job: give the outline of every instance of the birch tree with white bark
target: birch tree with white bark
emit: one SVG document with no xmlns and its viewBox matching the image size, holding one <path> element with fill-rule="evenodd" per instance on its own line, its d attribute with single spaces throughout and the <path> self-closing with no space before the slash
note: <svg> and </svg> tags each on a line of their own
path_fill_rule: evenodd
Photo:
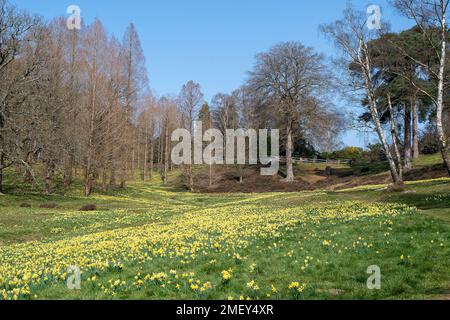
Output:
<svg viewBox="0 0 450 320">
<path fill-rule="evenodd" d="M 354 94 L 361 94 L 361 101 L 366 99 L 370 110 L 371 120 L 389 164 L 392 178 L 395 185 L 403 185 L 401 173 L 401 163 L 396 163 L 381 122 L 379 108 L 379 103 L 380 97 L 377 92 L 380 84 L 377 80 L 378 71 L 375 67 L 371 59 L 372 55 L 370 46 L 368 45 L 370 41 L 378 37 L 382 30 L 374 30 L 368 27 L 368 19 L 365 12 L 361 12 L 354 10 L 350 5 L 344 12 L 344 18 L 331 24 L 321 26 L 321 31 L 334 42 L 336 47 L 342 52 L 340 65 L 345 67 L 348 78 L 346 85 L 352 87 Z"/>
</svg>

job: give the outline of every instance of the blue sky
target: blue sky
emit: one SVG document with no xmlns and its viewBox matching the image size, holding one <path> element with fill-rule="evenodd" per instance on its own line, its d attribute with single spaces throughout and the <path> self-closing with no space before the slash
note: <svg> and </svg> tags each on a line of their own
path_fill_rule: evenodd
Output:
<svg viewBox="0 0 450 320">
<path fill-rule="evenodd" d="M 43 16 L 48 19 L 58 16 L 68 16 L 65 11 L 70 4 L 78 5 L 82 11 L 82 17 L 88 24 L 96 17 L 100 18 L 108 31 L 120 38 L 131 21 L 135 24 L 139 33 L 146 58 L 151 88 L 159 95 L 178 93 L 183 83 L 191 79 L 201 84 L 206 100 L 210 100 L 213 95 L 219 92 L 227 93 L 239 87 L 245 79 L 247 71 L 252 67 L 255 54 L 266 50 L 273 45 L 283 41 L 299 41 L 329 56 L 334 55 L 334 47 L 318 32 L 318 25 L 339 19 L 343 10 L 346 6 L 348 0 L 189 0 L 130 0 L 126 1 L 110 0 L 11 0 L 18 6 Z M 389 22 L 395 31 L 409 26 L 406 21 L 393 12 L 386 0 L 353 0 L 354 6 L 364 10 L 371 4 L 379 4 L 383 10 L 383 18 Z M 349 145 L 363 146 L 372 138 L 355 132 L 349 132 L 345 135 L 344 144 Z"/>
</svg>

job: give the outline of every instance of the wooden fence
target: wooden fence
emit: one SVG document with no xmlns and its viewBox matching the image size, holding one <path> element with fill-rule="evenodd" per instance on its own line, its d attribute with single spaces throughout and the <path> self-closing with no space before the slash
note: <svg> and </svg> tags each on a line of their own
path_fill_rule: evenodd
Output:
<svg viewBox="0 0 450 320">
<path fill-rule="evenodd" d="M 334 164 L 349 164 L 353 161 L 351 159 L 331 160 L 322 159 L 310 158 L 299 158 L 293 157 L 293 162 L 296 163 L 302 163 L 319 164 L 321 163 L 333 165 Z M 286 159 L 284 157 L 280 157 L 280 162 L 282 163 L 286 163 Z"/>
</svg>

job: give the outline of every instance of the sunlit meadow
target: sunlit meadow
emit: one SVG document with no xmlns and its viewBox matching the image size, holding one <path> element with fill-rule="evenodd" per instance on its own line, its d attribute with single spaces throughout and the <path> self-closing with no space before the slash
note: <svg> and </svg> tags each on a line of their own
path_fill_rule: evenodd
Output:
<svg viewBox="0 0 450 320">
<path fill-rule="evenodd" d="M 98 204 L 98 211 L 82 212 L 77 210 L 84 198 L 74 193 L 73 197 L 16 195 L 1 199 L 0 240 L 0 299 L 269 299 L 379 299 L 432 297 L 445 293 L 450 282 L 450 227 L 440 221 L 429 217 L 402 198 L 385 201 L 369 201 L 371 189 L 347 191 L 337 193 L 325 192 L 209 195 L 191 194 L 151 184 L 131 187 L 127 192 L 110 196 L 97 195 L 91 200 Z M 448 203 L 447 180 L 419 182 L 406 188 L 433 187 L 436 195 L 430 197 L 430 202 L 439 195 L 441 200 Z M 381 290 L 370 290 L 367 286 L 367 268 L 373 265 L 381 267 Z M 70 265 L 81 269 L 80 290 L 70 290 L 67 285 Z M 59 203 L 56 209 L 35 208 L 44 200 Z M 18 208 L 19 200 L 29 201 L 33 208 Z"/>
</svg>

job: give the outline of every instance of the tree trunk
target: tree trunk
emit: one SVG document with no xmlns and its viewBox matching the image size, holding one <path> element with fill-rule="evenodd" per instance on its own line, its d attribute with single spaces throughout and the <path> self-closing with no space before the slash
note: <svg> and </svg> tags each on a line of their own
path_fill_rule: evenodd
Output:
<svg viewBox="0 0 450 320">
<path fill-rule="evenodd" d="M 370 104 L 371 108 L 372 119 L 374 122 L 376 127 L 376 131 L 378 135 L 381 142 L 390 167 L 392 177 L 395 185 L 399 185 L 404 184 L 398 172 L 396 167 L 395 162 L 390 151 L 389 146 L 386 139 L 379 119 L 377 109 L 374 100 L 370 99 L 371 100 Z"/>
<path fill-rule="evenodd" d="M 126 159 L 123 159 L 122 163 L 121 172 L 121 177 L 120 188 L 123 189 L 126 187 Z"/>
<path fill-rule="evenodd" d="M 151 181 L 153 177 L 154 159 L 154 145 L 153 138 L 151 139 L 150 152 L 150 160 L 149 177 L 150 181 Z"/>
<path fill-rule="evenodd" d="M 168 125 L 166 125 L 165 134 L 164 156 L 164 164 L 163 181 L 164 185 L 166 185 L 168 181 L 169 160 L 169 130 Z"/>
<path fill-rule="evenodd" d="M 116 184 L 116 162 L 114 158 L 114 154 L 113 156 L 112 154 L 110 164 L 111 165 L 110 174 L 110 183 L 109 181 L 110 187 L 114 188 Z"/>
<path fill-rule="evenodd" d="M 85 169 L 84 186 L 84 194 L 86 197 L 90 196 L 91 192 L 91 183 L 90 170 L 88 166 L 87 165 Z"/>
<path fill-rule="evenodd" d="M 33 178 L 31 172 L 27 169 L 25 169 L 25 175 L 24 180 L 23 180 L 25 184 L 31 184 L 33 182 Z M 65 182 L 64 185 L 65 187 Z"/>
<path fill-rule="evenodd" d="M 91 148 L 89 148 L 88 153 L 85 171 L 84 182 L 84 193 L 86 197 L 90 196 L 91 195 L 92 185 L 92 173 L 91 154 Z"/>
<path fill-rule="evenodd" d="M 359 56 L 359 61 L 361 66 L 361 70 L 364 75 L 366 93 L 369 101 L 369 105 L 372 119 L 375 125 L 376 131 L 382 145 L 390 167 L 391 173 L 393 179 L 394 185 L 402 185 L 403 181 L 399 175 L 397 168 L 385 136 L 380 120 L 376 103 L 376 97 L 373 86 L 373 81 L 371 77 L 371 64 L 369 58 L 370 54 L 366 44 L 361 41 L 362 47 L 365 53 L 365 60 L 363 61 L 361 56 Z"/>
<path fill-rule="evenodd" d="M 135 137 L 135 142 L 133 146 L 133 147 L 135 151 L 134 151 L 136 155 L 135 158 L 136 156 L 136 171 L 140 172 L 138 171 L 140 170 L 141 156 L 139 138 L 139 132 L 136 132 Z M 136 182 L 136 177 L 134 174 L 134 179 Z M 138 178 L 139 176 L 141 174 L 138 174 Z"/>
<path fill-rule="evenodd" d="M 391 97 L 389 95 L 388 98 L 388 105 L 390 116 L 390 122 L 391 132 L 395 153 L 396 157 L 397 167 L 398 173 L 400 180 L 403 180 L 403 176 L 402 161 L 398 142 L 398 138 L 397 130 L 394 118 L 394 111 L 392 107 Z"/>
<path fill-rule="evenodd" d="M 91 175 L 92 177 L 92 141 L 89 142 L 89 147 L 87 153 L 86 167 L 84 181 L 84 192 L 86 197 L 90 195 L 92 186 L 91 187 L 92 180 Z M 90 140 L 92 139 L 91 137 Z"/>
<path fill-rule="evenodd" d="M 0 195 L 2 195 L 4 191 L 3 184 L 3 178 L 5 165 L 3 147 L 3 136 L 1 135 L 3 127 L 3 121 L 0 113 L 0 141 L 1 145 L 0 156 Z"/>
<path fill-rule="evenodd" d="M 3 152 L 0 152 L 0 195 L 3 194 L 4 190 L 3 185 L 4 163 L 4 157 Z"/>
<path fill-rule="evenodd" d="M 412 135 L 413 133 L 413 157 L 414 159 L 418 159 L 420 154 L 419 145 L 418 121 L 418 103 L 417 98 L 414 98 L 413 108 L 412 112 L 413 122 L 413 130 Z"/>
<path fill-rule="evenodd" d="M 50 194 L 51 192 L 52 183 L 53 171 L 54 171 L 52 163 L 50 161 L 46 161 L 45 172 L 45 173 L 44 194 Z"/>
<path fill-rule="evenodd" d="M 377 133 L 382 143 L 385 154 L 388 160 L 388 161 L 390 168 L 392 177 L 395 185 L 399 185 L 403 184 L 402 178 L 400 176 L 398 172 L 396 167 L 395 162 L 389 149 L 389 146 L 386 140 L 385 136 L 378 118 L 377 119 Z"/>
<path fill-rule="evenodd" d="M 135 178 L 135 171 L 134 173 L 135 167 L 134 169 L 135 161 L 135 152 L 134 139 L 134 135 L 132 132 L 131 139 L 131 147 L 130 145 L 131 151 L 131 160 L 130 164 L 131 172 L 131 178 L 134 182 Z"/>
<path fill-rule="evenodd" d="M 439 76 L 438 92 L 438 96 L 436 118 L 437 129 L 439 137 L 440 147 L 441 154 L 448 174 L 450 177 L 450 161 L 447 148 L 447 142 L 445 134 L 443 127 L 442 116 L 444 104 L 444 91 L 445 75 L 446 53 L 447 49 L 446 40 L 447 34 L 446 15 L 444 12 L 442 19 L 442 41 L 441 54 Z"/>
<path fill-rule="evenodd" d="M 89 135 L 87 152 L 86 159 L 86 168 L 84 185 L 85 185 L 84 189 L 86 198 L 91 194 L 92 185 L 91 184 L 92 182 L 94 149 L 95 122 L 96 114 L 97 83 L 97 79 L 98 75 L 97 70 L 97 47 L 94 51 L 92 72 L 90 76 L 90 80 L 92 81 L 92 86 L 90 94 L 90 108 Z"/>
<path fill-rule="evenodd" d="M 405 128 L 404 137 L 404 153 L 405 171 L 408 171 L 412 169 L 412 158 L 411 137 L 411 111 L 413 103 L 414 103 L 411 98 L 411 107 L 410 105 L 409 107 L 407 103 L 404 104 L 404 130 Z"/>
<path fill-rule="evenodd" d="M 144 143 L 144 149 L 143 164 L 142 181 L 145 183 L 147 175 L 148 163 L 148 128 L 146 125 L 146 129 Z"/>
<path fill-rule="evenodd" d="M 286 155 L 286 171 L 287 169 L 286 178 L 286 182 L 294 182 L 295 176 L 294 178 L 293 163 L 292 157 L 293 147 L 292 126 L 292 125 L 291 121 L 288 125 L 287 130 L 287 134 Z"/>
<path fill-rule="evenodd" d="M 168 148 L 167 150 L 168 154 L 168 158 L 170 171 L 171 173 L 174 169 L 174 165 L 171 158 L 170 150 L 172 150 L 172 143 L 169 134 L 167 140 L 168 138 Z"/>
<path fill-rule="evenodd" d="M 190 192 L 194 192 L 194 186 L 193 173 L 192 164 L 189 164 L 188 167 L 188 172 L 189 186 Z"/>
<path fill-rule="evenodd" d="M 212 185 L 212 161 L 209 165 L 209 187 L 213 186 Z"/>
<path fill-rule="evenodd" d="M 104 193 L 108 192 L 108 184 L 107 180 L 108 182 L 107 172 L 106 168 L 103 168 L 102 173 L 102 189 Z"/>
<path fill-rule="evenodd" d="M 161 131 L 161 135 L 159 139 L 158 148 L 158 170 L 160 171 L 160 175 L 162 170 L 163 156 L 163 144 L 162 140 L 163 138 L 163 134 Z"/>
<path fill-rule="evenodd" d="M 71 147 L 69 153 L 70 151 L 70 153 L 66 155 L 64 173 L 64 179 L 63 177 L 64 182 L 63 182 L 65 190 L 69 189 L 73 181 L 73 169 L 75 161 L 74 158 L 74 152 Z"/>
</svg>

